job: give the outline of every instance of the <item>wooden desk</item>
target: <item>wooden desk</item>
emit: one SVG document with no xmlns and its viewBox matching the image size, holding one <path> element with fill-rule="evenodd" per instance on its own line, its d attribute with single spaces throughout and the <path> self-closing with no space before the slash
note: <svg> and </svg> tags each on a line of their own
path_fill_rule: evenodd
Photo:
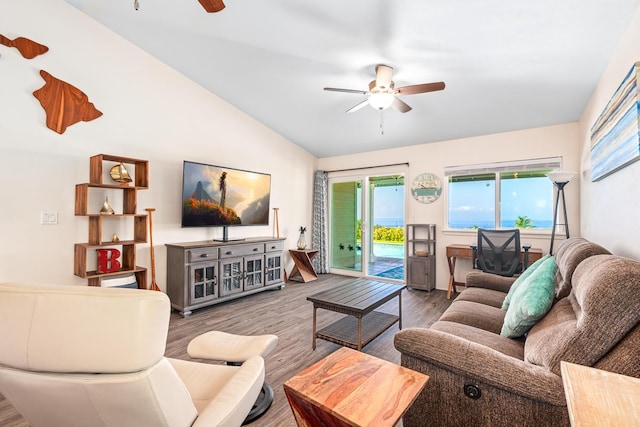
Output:
<svg viewBox="0 0 640 427">
<path fill-rule="evenodd" d="M 640 425 L 640 379 L 562 361 L 561 366 L 562 377 L 571 425 L 575 427 L 583 427 L 596 426 L 600 427 L 635 426 Z"/>
<path fill-rule="evenodd" d="M 374 426 L 379 427 L 394 426 L 404 414 L 428 381 L 429 376 L 348 348 L 341 348 L 315 364 L 299 373 L 284 383 L 283 387 L 298 426 L 305 427 L 318 426 L 335 427 Z"/>
<path fill-rule="evenodd" d="M 311 249 L 290 249 L 289 252 L 295 264 L 289 276 L 290 281 L 295 275 L 299 276 L 300 280 L 295 280 L 306 283 L 310 281 L 316 280 L 318 276 L 311 262 L 312 259 L 318 254 L 319 250 Z"/>
<path fill-rule="evenodd" d="M 457 292 L 456 285 L 464 286 L 466 283 L 455 281 L 454 277 L 456 262 L 457 258 L 473 259 L 473 251 L 469 244 L 453 244 L 446 247 L 446 254 L 450 276 L 447 295 L 447 299 L 451 299 L 451 292 Z M 542 258 L 542 249 L 536 248 L 530 248 L 528 252 L 528 262 L 530 264 Z M 521 261 L 524 262 L 524 252 L 521 252 Z"/>
</svg>

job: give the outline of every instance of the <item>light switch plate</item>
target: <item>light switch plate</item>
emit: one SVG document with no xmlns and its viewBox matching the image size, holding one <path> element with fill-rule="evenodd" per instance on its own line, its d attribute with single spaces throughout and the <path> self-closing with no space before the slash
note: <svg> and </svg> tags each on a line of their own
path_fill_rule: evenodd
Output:
<svg viewBox="0 0 640 427">
<path fill-rule="evenodd" d="M 41 212 L 41 224 L 44 225 L 54 225 L 58 224 L 58 213 L 56 212 Z"/>
</svg>

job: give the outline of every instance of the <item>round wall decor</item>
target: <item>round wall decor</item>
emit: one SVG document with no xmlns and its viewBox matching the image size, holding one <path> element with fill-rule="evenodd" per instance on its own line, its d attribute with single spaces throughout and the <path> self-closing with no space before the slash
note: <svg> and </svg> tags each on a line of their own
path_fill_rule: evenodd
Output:
<svg viewBox="0 0 640 427">
<path fill-rule="evenodd" d="M 414 180 L 411 187 L 411 193 L 415 200 L 421 203 L 431 203 L 437 200 L 441 194 L 442 190 L 442 183 L 440 179 L 437 175 L 430 173 L 424 173 L 417 176 Z"/>
</svg>

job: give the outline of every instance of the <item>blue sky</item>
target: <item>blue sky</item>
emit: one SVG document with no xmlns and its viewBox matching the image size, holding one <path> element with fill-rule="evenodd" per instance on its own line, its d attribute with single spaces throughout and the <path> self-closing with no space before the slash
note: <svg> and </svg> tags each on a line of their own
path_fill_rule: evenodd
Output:
<svg viewBox="0 0 640 427">
<path fill-rule="evenodd" d="M 393 219 L 404 218 L 404 208 L 403 187 L 379 187 L 375 189 L 374 208 L 374 214 L 375 218 L 388 219 Z"/>
<path fill-rule="evenodd" d="M 538 178 L 530 178 L 525 180 L 511 179 L 501 181 L 502 189 L 502 219 L 514 219 L 520 216 L 526 216 L 533 220 L 546 221 L 551 221 L 553 217 L 553 185 L 547 177 L 542 177 Z"/>
</svg>

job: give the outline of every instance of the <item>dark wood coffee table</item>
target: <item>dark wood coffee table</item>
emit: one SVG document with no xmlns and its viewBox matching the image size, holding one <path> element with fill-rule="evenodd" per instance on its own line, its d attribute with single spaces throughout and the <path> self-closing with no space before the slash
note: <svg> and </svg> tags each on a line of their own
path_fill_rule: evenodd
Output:
<svg viewBox="0 0 640 427">
<path fill-rule="evenodd" d="M 338 287 L 312 295 L 306 298 L 313 303 L 313 336 L 312 347 L 315 351 L 318 338 L 360 351 L 365 346 L 397 322 L 401 330 L 402 325 L 401 292 L 407 286 L 362 279 L 356 279 Z M 318 308 L 346 314 L 343 318 L 316 332 L 316 314 Z M 398 316 L 373 310 L 398 296 Z"/>
</svg>

